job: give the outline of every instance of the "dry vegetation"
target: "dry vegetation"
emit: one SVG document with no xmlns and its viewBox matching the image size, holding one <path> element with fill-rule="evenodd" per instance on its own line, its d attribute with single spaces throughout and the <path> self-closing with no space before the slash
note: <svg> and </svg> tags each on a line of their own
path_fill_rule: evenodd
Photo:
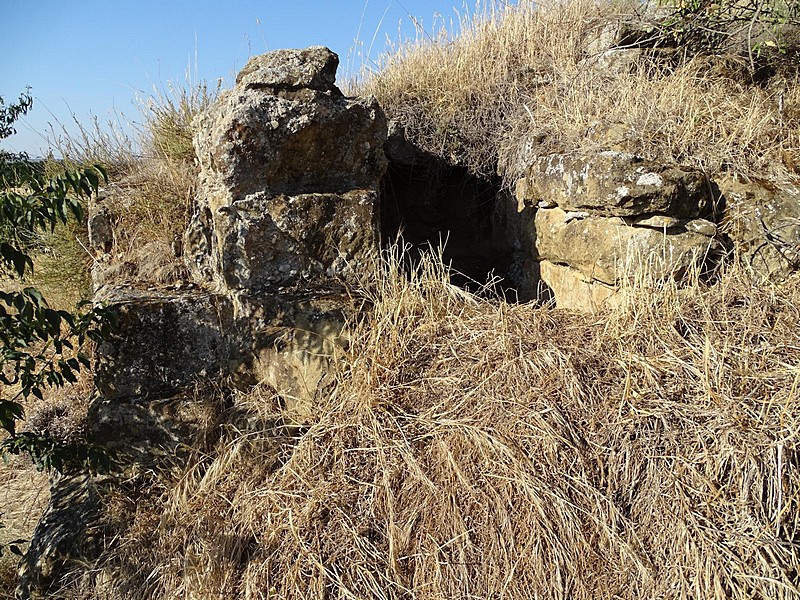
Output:
<svg viewBox="0 0 800 600">
<path fill-rule="evenodd" d="M 111 183 L 101 196 L 100 206 L 110 216 L 113 233 L 113 245 L 110 254 L 97 257 L 88 249 L 86 239 L 81 240 L 85 274 L 92 266 L 91 261 L 102 261 L 101 279 L 95 280 L 95 285 L 112 282 L 117 284 L 146 283 L 164 284 L 178 281 L 186 275 L 183 265 L 173 248 L 173 242 L 180 239 L 186 227 L 197 176 L 192 140 L 191 120 L 214 100 L 219 89 L 209 89 L 205 83 L 187 85 L 170 84 L 165 90 L 156 90 L 153 96 L 140 100 L 141 124 L 138 128 L 138 140 L 133 140 L 117 128 L 95 123 L 90 127 L 81 127 L 79 136 L 54 136 L 53 142 L 59 154 L 65 158 L 67 164 L 78 165 L 101 163 L 110 167 Z"/>
<path fill-rule="evenodd" d="M 91 127 L 82 127 L 78 136 L 53 136 L 54 150 L 63 158 L 47 162 L 45 168 L 52 174 L 60 173 L 65 164 L 72 167 L 101 163 L 109 167 L 111 183 L 106 193 L 107 207 L 114 220 L 115 245 L 113 254 L 103 258 L 106 272 L 118 283 L 129 281 L 171 282 L 181 277 L 183 266 L 173 253 L 169 243 L 183 232 L 196 177 L 189 124 L 195 113 L 208 105 L 214 95 L 203 85 L 190 88 L 173 87 L 141 103 L 143 124 L 138 145 L 118 131 L 95 122 Z M 91 270 L 97 258 L 89 246 L 85 224 L 71 222 L 43 235 L 37 242 L 34 271 L 24 282 L 4 281 L 4 289 L 25 284 L 37 287 L 55 309 L 72 311 L 78 302 L 91 296 Z M 30 460 L 14 456 L 9 463 L 0 465 L 4 512 L 0 516 L 0 598 L 14 598 L 17 557 L 8 550 L 8 543 L 18 539 L 29 540 L 49 498 L 49 477 L 36 469 Z M 84 437 L 88 405 L 94 393 L 91 374 L 82 372 L 78 384 L 69 384 L 60 389 L 50 389 L 42 401 L 32 397 L 25 407 L 26 417 L 22 429 L 48 434 L 63 442 L 76 442 Z M 141 148 L 143 157 L 134 153 L 137 147 Z"/>
<path fill-rule="evenodd" d="M 0 544 L 3 548 L 3 554 L 0 558 L 0 600 L 10 600 L 14 598 L 18 557 L 10 551 L 9 546 L 18 540 L 30 540 L 36 525 L 49 499 L 48 475 L 35 470 L 28 459 L 24 457 L 14 457 L 0 468 L 0 500 L 4 511 L 0 516 L 3 526 L 0 530 Z M 16 544 L 24 551 L 26 547 L 25 543 Z"/>
<path fill-rule="evenodd" d="M 0 515 L 0 549 L 0 600 L 15 598 L 19 557 L 10 551 L 10 546 L 13 542 L 24 552 L 32 537 L 36 526 L 50 500 L 50 474 L 38 470 L 28 455 L 5 456 L 0 468 L 0 501 L 3 511 Z M 93 393 L 92 375 L 85 371 L 79 374 L 77 384 L 67 384 L 62 388 L 50 388 L 41 401 L 33 396 L 23 401 L 26 419 L 21 427 L 25 430 L 48 435 L 61 442 L 74 443 L 85 439 L 88 405 Z"/>
<path fill-rule="evenodd" d="M 198 453 L 182 477 L 162 480 L 139 505 L 117 543 L 105 555 L 96 584 L 84 579 L 84 589 L 121 598 L 798 598 L 800 582 L 800 445 L 797 434 L 800 423 L 800 278 L 778 288 L 753 290 L 733 273 L 715 287 L 637 286 L 626 291 L 627 301 L 613 313 L 596 316 L 479 301 L 452 287 L 433 259 L 409 278 L 392 261 L 376 285 L 373 318 L 353 328 L 351 345 L 342 362 L 335 391 L 323 400 L 314 421 L 303 428 L 286 427 L 276 400 L 263 388 L 237 398 L 230 427 L 217 446 Z"/>
<path fill-rule="evenodd" d="M 800 175 L 800 88 L 795 61 L 768 81 L 755 82 L 749 71 L 749 54 L 740 48 L 715 56 L 688 54 L 685 48 L 671 50 L 654 25 L 654 3 L 582 0 L 548 0 L 544 2 L 523 1 L 513 7 L 498 3 L 454 27 L 461 34 L 451 41 L 446 30 L 434 36 L 423 36 L 386 57 L 379 72 L 355 87 L 361 92 L 375 94 L 390 117 L 400 120 L 413 140 L 432 153 L 465 165 L 477 173 L 491 176 L 498 168 L 512 186 L 531 155 L 613 149 L 634 152 L 651 159 L 699 166 L 712 174 L 724 170 L 762 178 Z M 590 68 L 592 61 L 603 61 L 596 51 L 597 41 L 618 25 L 652 40 L 635 65 Z"/>
</svg>

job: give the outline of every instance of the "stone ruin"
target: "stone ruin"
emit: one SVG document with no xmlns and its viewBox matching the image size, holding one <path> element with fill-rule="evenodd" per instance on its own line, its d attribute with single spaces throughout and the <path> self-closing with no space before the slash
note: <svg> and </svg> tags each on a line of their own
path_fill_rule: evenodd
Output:
<svg viewBox="0 0 800 600">
<path fill-rule="evenodd" d="M 350 289 L 359 287 L 375 264 L 379 242 L 378 215 L 380 183 L 388 162 L 382 149 L 387 136 L 386 119 L 374 99 L 347 99 L 334 84 L 339 57 L 326 48 L 316 47 L 298 51 L 284 50 L 252 58 L 238 75 L 234 89 L 222 93 L 212 109 L 197 122 L 194 140 L 200 171 L 195 209 L 183 240 L 182 251 L 191 280 L 167 287 L 104 285 L 95 291 L 95 299 L 115 308 L 120 320 L 115 334 L 98 347 L 94 381 L 101 395 L 89 408 L 91 440 L 112 449 L 128 462 L 146 469 L 174 461 L 179 450 L 214 427 L 221 408 L 213 394 L 192 394 L 194 384 L 228 379 L 235 385 L 270 384 L 284 402 L 288 413 L 298 424 L 307 420 L 314 396 L 325 386 L 329 358 L 340 339 L 345 320 L 359 310 Z M 86 534 L 99 502 L 98 482 L 82 476 L 60 479 L 53 487 L 53 499 L 32 541 L 20 589 L 23 597 L 44 596 L 61 556 L 91 555 Z M 110 240 L 108 211 L 97 205 L 90 210 L 90 239 L 99 253 L 108 252 Z"/>
<path fill-rule="evenodd" d="M 638 157 L 618 151 L 605 151 L 591 157 L 556 155 L 538 158 L 531 162 L 526 176 L 519 180 L 516 190 L 515 246 L 523 256 L 519 276 L 525 289 L 548 290 L 559 306 L 592 310 L 614 301 L 618 284 L 643 275 L 660 279 L 684 276 L 690 269 L 702 269 L 721 249 L 716 224 L 712 222 L 714 194 L 710 183 L 701 172 L 680 167 L 651 164 Z M 520 218 L 525 225 L 520 232 Z"/>
<path fill-rule="evenodd" d="M 461 284 L 480 286 L 490 272 L 500 276 L 508 299 L 554 301 L 556 306 L 593 311 L 615 301 L 618 284 L 645 271 L 656 278 L 680 278 L 693 269 L 705 269 L 734 244 L 747 264 L 763 278 L 781 278 L 800 265 L 800 192 L 794 187 L 777 188 L 731 179 L 713 182 L 696 169 L 652 163 L 614 149 L 591 156 L 556 155 L 532 157 L 513 194 L 502 189 L 498 179 L 481 180 L 412 146 L 396 123 L 388 123 L 374 98 L 346 98 L 334 84 L 339 57 L 324 47 L 280 51 L 252 58 L 207 113 L 196 120 L 194 141 L 200 172 L 193 215 L 181 243 L 189 281 L 162 287 L 105 285 L 96 290 L 96 299 L 114 307 L 120 316 L 117 333 L 99 347 L 94 381 L 101 395 L 89 409 L 91 439 L 116 450 L 135 463 L 150 466 L 214 426 L 220 410 L 217 400 L 191 393 L 196 382 L 228 378 L 235 386 L 270 385 L 296 423 L 305 423 L 329 380 L 329 363 L 337 346 L 345 345 L 343 325 L 362 311 L 357 292 L 375 267 L 380 247 L 401 234 L 417 249 L 447 241 L 444 258 L 463 274 Z M 56 481 L 50 506 L 32 541 L 21 589 L 34 598 L 54 578 L 53 557 L 78 553 L 90 557 L 92 549 L 70 545 L 84 536 L 97 506 L 97 482 L 83 476 Z M 98 256 L 108 252 L 111 242 L 107 212 L 101 203 L 90 209 L 90 239 Z"/>
<path fill-rule="evenodd" d="M 323 47 L 299 51 L 278 51 L 251 59 L 237 77 L 235 88 L 222 94 L 212 109 L 196 121 L 194 143 L 200 167 L 196 206 L 181 246 L 191 280 L 183 289 L 147 291 L 106 286 L 97 295 L 99 300 L 118 307 L 122 320 L 118 334 L 100 349 L 96 383 L 107 401 L 148 398 L 179 391 L 199 376 L 231 375 L 241 384 L 266 382 L 274 387 L 301 419 L 323 376 L 322 358 L 336 341 L 351 307 L 346 299 L 348 288 L 358 286 L 374 263 L 378 246 L 378 212 L 380 181 L 387 164 L 383 149 L 387 129 L 385 119 L 374 99 L 346 99 L 334 84 L 339 57 Z"/>
<path fill-rule="evenodd" d="M 195 121 L 194 144 L 200 170 L 194 210 L 181 246 L 189 280 L 173 289 L 102 286 L 95 298 L 118 308 L 122 320 L 118 334 L 100 348 L 95 380 L 106 402 L 116 404 L 161 397 L 184 389 L 199 377 L 231 376 L 236 384 L 269 383 L 284 400 L 289 410 L 301 423 L 313 406 L 315 393 L 325 384 L 328 357 L 339 343 L 344 320 L 358 313 L 357 290 L 369 277 L 381 248 L 401 235 L 414 251 L 444 244 L 444 257 L 455 269 L 454 282 L 479 289 L 491 272 L 508 299 L 550 301 L 559 307 L 595 311 L 615 302 L 620 283 L 643 276 L 680 279 L 690 272 L 710 269 L 733 246 L 760 276 L 779 279 L 796 268 L 800 259 L 800 192 L 790 185 L 779 189 L 730 178 L 712 182 L 702 171 L 684 166 L 656 164 L 614 148 L 591 155 L 561 154 L 529 157 L 513 192 L 502 189 L 499 177 L 485 181 L 416 148 L 396 122 L 388 123 L 374 99 L 346 98 L 335 85 L 338 57 L 325 47 L 281 50 L 252 58 L 237 77 L 234 88 L 221 94 L 215 104 Z M 107 252 L 107 243 L 98 241 L 97 253 Z"/>
</svg>

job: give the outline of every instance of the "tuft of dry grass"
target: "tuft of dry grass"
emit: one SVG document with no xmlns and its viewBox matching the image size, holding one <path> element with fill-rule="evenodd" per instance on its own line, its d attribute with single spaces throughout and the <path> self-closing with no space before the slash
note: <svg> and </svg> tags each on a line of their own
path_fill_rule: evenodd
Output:
<svg viewBox="0 0 800 600">
<path fill-rule="evenodd" d="M 192 140 L 192 132 L 191 123 L 194 117 L 208 109 L 220 91 L 220 86 L 210 91 L 206 82 L 194 84 L 190 82 L 186 85 L 168 84 L 165 90 L 156 90 L 151 97 L 140 101 L 140 105 L 146 133 L 143 137 L 142 144 L 146 154 L 154 156 L 170 163 L 194 164 L 195 155 Z"/>
<path fill-rule="evenodd" d="M 95 284 L 126 281 L 131 282 L 171 283 L 184 277 L 183 263 L 172 248 L 176 240 L 180 240 L 187 225 L 197 177 L 195 165 L 189 162 L 170 162 L 164 159 L 141 159 L 132 171 L 109 186 L 100 204 L 111 218 L 114 235 L 114 243 L 109 255 L 99 257 L 100 267 L 95 274 Z"/>
<path fill-rule="evenodd" d="M 712 288 L 696 283 L 688 290 L 663 282 L 628 289 L 629 298 L 612 311 L 595 316 L 478 300 L 449 285 L 443 267 L 426 258 L 411 275 L 396 256 L 385 268 L 372 293 L 373 317 L 352 326 L 350 345 L 337 372 L 338 386 L 320 402 L 316 420 L 305 429 L 290 426 L 268 389 L 238 398 L 229 430 L 216 447 L 198 455 L 181 477 L 163 483 L 158 500 L 136 508 L 135 522 L 105 554 L 104 594 L 112 598 L 659 598 L 725 599 L 796 598 L 800 592 L 800 445 L 797 434 L 800 423 L 800 278 L 781 287 L 752 289 L 734 272 Z"/>
<path fill-rule="evenodd" d="M 211 104 L 219 90 L 210 90 L 205 83 L 194 84 L 190 82 L 185 85 L 170 84 L 163 90 L 156 89 L 151 97 L 139 99 L 142 125 L 138 127 L 138 139 L 130 138 L 118 124 L 102 125 L 96 121 L 85 127 L 79 125 L 79 133 L 71 136 L 63 126 L 60 136 L 53 133 L 51 142 L 60 159 L 49 161 L 48 170 L 55 171 L 68 167 L 96 163 L 103 163 L 109 169 L 110 181 L 97 203 L 111 219 L 114 239 L 111 251 L 105 256 L 93 256 L 88 247 L 85 226 L 62 231 L 46 241 L 47 254 L 57 257 L 59 265 L 67 257 L 83 275 L 88 287 L 88 270 L 97 265 L 93 284 L 135 282 L 157 284 L 172 283 L 186 277 L 183 263 L 172 248 L 181 237 L 186 227 L 197 178 L 197 170 L 192 143 L 191 120 Z M 46 281 L 49 276 L 57 289 L 58 275 L 67 275 L 64 270 L 45 268 L 43 273 Z M 69 295 L 76 275 L 73 268 L 64 280 L 65 286 L 58 294 Z M 56 261 L 43 260 L 45 267 Z"/>
<path fill-rule="evenodd" d="M 144 123 L 139 142 L 145 156 L 136 159 L 108 191 L 104 206 L 111 216 L 114 230 L 114 247 L 100 272 L 103 284 L 117 277 L 122 280 L 156 283 L 171 283 L 185 277 L 183 263 L 171 248 L 181 237 L 186 228 L 197 179 L 197 168 L 192 142 L 191 120 L 198 114 L 209 107 L 217 93 L 209 90 L 205 83 L 195 85 L 170 85 L 166 91 L 156 91 L 154 95 L 140 103 Z"/>
<path fill-rule="evenodd" d="M 592 44 L 614 27 L 634 27 L 646 32 L 655 26 L 646 4 L 625 1 L 549 0 L 543 2 L 523 1 L 515 5 L 495 2 L 463 19 L 455 28 L 460 35 L 421 36 L 385 57 L 380 72 L 364 76 L 355 90 L 376 95 L 389 116 L 404 125 L 410 138 L 427 151 L 468 167 L 479 175 L 493 175 L 499 168 L 512 188 L 531 155 L 615 149 L 638 153 L 649 159 L 697 166 L 713 173 L 726 169 L 750 176 L 783 178 L 797 175 L 800 162 L 800 83 L 796 77 L 776 77 L 767 85 L 757 85 L 743 75 L 746 61 L 735 56 L 718 57 L 671 50 L 645 51 L 626 67 L 592 67 L 592 61 L 601 61 Z"/>
</svg>

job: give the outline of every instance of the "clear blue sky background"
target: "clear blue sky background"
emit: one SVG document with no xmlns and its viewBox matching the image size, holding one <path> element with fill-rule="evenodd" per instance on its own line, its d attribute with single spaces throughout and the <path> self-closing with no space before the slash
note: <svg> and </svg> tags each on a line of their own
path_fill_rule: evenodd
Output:
<svg viewBox="0 0 800 600">
<path fill-rule="evenodd" d="M 358 71 L 365 59 L 376 60 L 386 48 L 386 40 L 415 36 L 415 19 L 428 32 L 476 7 L 473 0 L 376 0 L 73 0 L 0 0 L 2 23 L 0 39 L 0 96 L 8 103 L 29 85 L 35 100 L 33 110 L 18 123 L 18 134 L 0 142 L 0 148 L 40 155 L 47 146 L 45 138 L 51 125 L 60 128 L 59 122 L 74 132 L 73 115 L 82 123 L 89 123 L 93 115 L 104 123 L 122 113 L 124 120 L 139 121 L 135 98 L 151 96 L 155 85 L 164 90 L 168 83 L 203 80 L 213 82 L 223 77 L 227 86 L 249 57 L 274 49 L 326 45 L 340 56 L 339 81 L 349 76 L 347 70 Z"/>
</svg>

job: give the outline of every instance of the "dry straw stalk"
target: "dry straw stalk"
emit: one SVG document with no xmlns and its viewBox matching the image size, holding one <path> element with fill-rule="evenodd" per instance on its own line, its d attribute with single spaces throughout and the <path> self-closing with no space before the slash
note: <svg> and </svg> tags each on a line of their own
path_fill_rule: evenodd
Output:
<svg viewBox="0 0 800 600">
<path fill-rule="evenodd" d="M 407 278 L 397 259 L 388 265 L 373 296 L 374 317 L 354 327 L 336 388 L 323 400 L 316 420 L 300 430 L 283 425 L 279 406 L 266 390 L 239 399 L 236 410 L 250 414 L 256 429 L 234 430 L 164 492 L 165 511 L 155 527 L 144 504 L 120 551 L 109 553 L 106 564 L 126 586 L 125 597 L 172 598 L 664 598 L 735 599 L 798 598 L 800 468 L 797 430 L 800 417 L 800 279 L 778 289 L 752 290 L 733 274 L 714 288 L 639 283 L 617 310 L 598 316 L 478 301 L 455 291 L 433 259 Z"/>
</svg>

